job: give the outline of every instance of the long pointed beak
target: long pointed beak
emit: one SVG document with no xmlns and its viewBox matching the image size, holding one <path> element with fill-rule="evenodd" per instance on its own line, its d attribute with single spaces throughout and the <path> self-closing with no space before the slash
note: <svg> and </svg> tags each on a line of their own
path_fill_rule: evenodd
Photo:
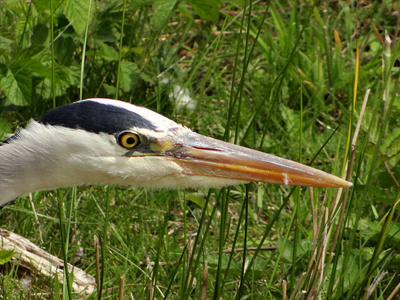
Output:
<svg viewBox="0 0 400 300">
<path fill-rule="evenodd" d="M 351 187 L 352 183 L 335 176 L 303 164 L 269 154 L 221 141 L 191 132 L 179 137 L 176 147 L 166 152 L 184 169 L 184 175 L 205 176 L 223 178 L 245 181 L 254 181 L 272 183 L 284 185 L 295 185 L 315 187 Z"/>
</svg>

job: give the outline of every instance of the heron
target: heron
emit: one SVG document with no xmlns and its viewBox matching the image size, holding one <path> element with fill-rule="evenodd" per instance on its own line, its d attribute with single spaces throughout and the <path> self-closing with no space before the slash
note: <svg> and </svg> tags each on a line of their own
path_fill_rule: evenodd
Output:
<svg viewBox="0 0 400 300">
<path fill-rule="evenodd" d="M 285 185 L 343 188 L 350 187 L 351 183 L 336 176 L 294 161 L 201 135 L 161 115 L 146 108 L 118 100 L 98 98 L 90 98 L 55 108 L 46 113 L 37 121 L 32 120 L 27 126 L 0 143 L 0 206 L 2 207 L 19 197 L 40 190 L 47 190 L 70 186 L 83 185 L 112 184 L 154 188 L 221 187 L 255 181 Z"/>
</svg>

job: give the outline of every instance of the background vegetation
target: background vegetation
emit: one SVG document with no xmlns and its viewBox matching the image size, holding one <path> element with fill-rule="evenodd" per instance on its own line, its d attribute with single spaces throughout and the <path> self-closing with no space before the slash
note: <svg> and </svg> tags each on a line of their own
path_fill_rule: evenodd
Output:
<svg viewBox="0 0 400 300">
<path fill-rule="evenodd" d="M 399 297 L 400 242 L 399 187 L 400 168 L 398 164 L 400 150 L 399 45 L 400 3 L 393 0 L 369 1 L 264 1 L 238 0 L 227 2 L 207 0 L 130 0 L 120 1 L 36 0 L 30 1 L 0 0 L 0 136 L 4 136 L 43 114 L 47 109 L 89 97 L 116 98 L 151 108 L 201 133 L 306 163 L 351 180 L 355 186 L 349 190 L 293 188 L 256 183 L 220 190 L 149 191 L 130 187 L 80 187 L 33 193 L 40 224 L 36 225 L 31 206 L 26 196 L 3 209 L 0 220 L 1 226 L 26 237 L 59 258 L 66 254 L 67 260 L 95 276 L 94 235 L 102 240 L 102 291 L 93 297 L 116 299 L 120 277 L 125 276 L 125 299 L 240 299 L 394 299 Z M 56 283 L 33 280 L 29 289 L 22 289 L 16 268 L 0 276 L 0 297 L 5 299 L 50 298 L 68 298 L 67 287 L 58 287 Z M 186 106 L 180 102 L 189 97 L 191 102 Z"/>
</svg>

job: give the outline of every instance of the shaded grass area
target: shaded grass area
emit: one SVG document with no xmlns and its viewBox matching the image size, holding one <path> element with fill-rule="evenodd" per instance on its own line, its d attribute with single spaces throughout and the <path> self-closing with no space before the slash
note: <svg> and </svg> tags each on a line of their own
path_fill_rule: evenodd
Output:
<svg viewBox="0 0 400 300">
<path fill-rule="evenodd" d="M 398 93 L 399 79 L 399 7 L 396 1 L 356 1 L 352 2 L 236 1 L 226 4 L 203 1 L 126 1 L 122 3 L 54 1 L 50 11 L 47 1 L 6 1 L 0 8 L 0 104 L 0 134 L 11 132 L 52 107 L 89 97 L 117 98 L 151 108 L 201 133 L 303 162 L 351 180 L 355 186 L 348 191 L 281 187 L 256 183 L 219 190 L 150 191 L 126 187 L 81 187 L 33 193 L 40 223 L 37 227 L 27 196 L 23 197 L 1 211 L 1 226 L 29 238 L 51 253 L 95 275 L 94 235 L 101 240 L 102 299 L 117 299 L 120 276 L 125 278 L 124 294 L 133 298 L 214 299 L 246 298 L 255 299 L 385 299 L 398 297 L 400 224 L 397 206 L 398 194 L 399 121 L 397 117 L 400 109 Z M 45 292 L 45 298 L 68 298 L 68 287 L 34 278 L 29 292 L 21 287 L 16 268 L 0 276 L 0 294 L 7 299 L 26 298 Z M 193 108 L 179 106 L 184 93 L 192 98 Z"/>
</svg>

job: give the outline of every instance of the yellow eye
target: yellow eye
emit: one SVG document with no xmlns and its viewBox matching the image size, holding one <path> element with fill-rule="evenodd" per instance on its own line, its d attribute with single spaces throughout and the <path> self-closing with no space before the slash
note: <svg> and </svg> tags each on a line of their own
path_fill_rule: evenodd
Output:
<svg viewBox="0 0 400 300">
<path fill-rule="evenodd" d="M 140 139 L 138 135 L 132 132 L 127 131 L 125 132 L 121 132 L 118 136 L 118 141 L 120 145 L 121 146 L 128 149 L 131 149 L 140 144 Z"/>
</svg>

